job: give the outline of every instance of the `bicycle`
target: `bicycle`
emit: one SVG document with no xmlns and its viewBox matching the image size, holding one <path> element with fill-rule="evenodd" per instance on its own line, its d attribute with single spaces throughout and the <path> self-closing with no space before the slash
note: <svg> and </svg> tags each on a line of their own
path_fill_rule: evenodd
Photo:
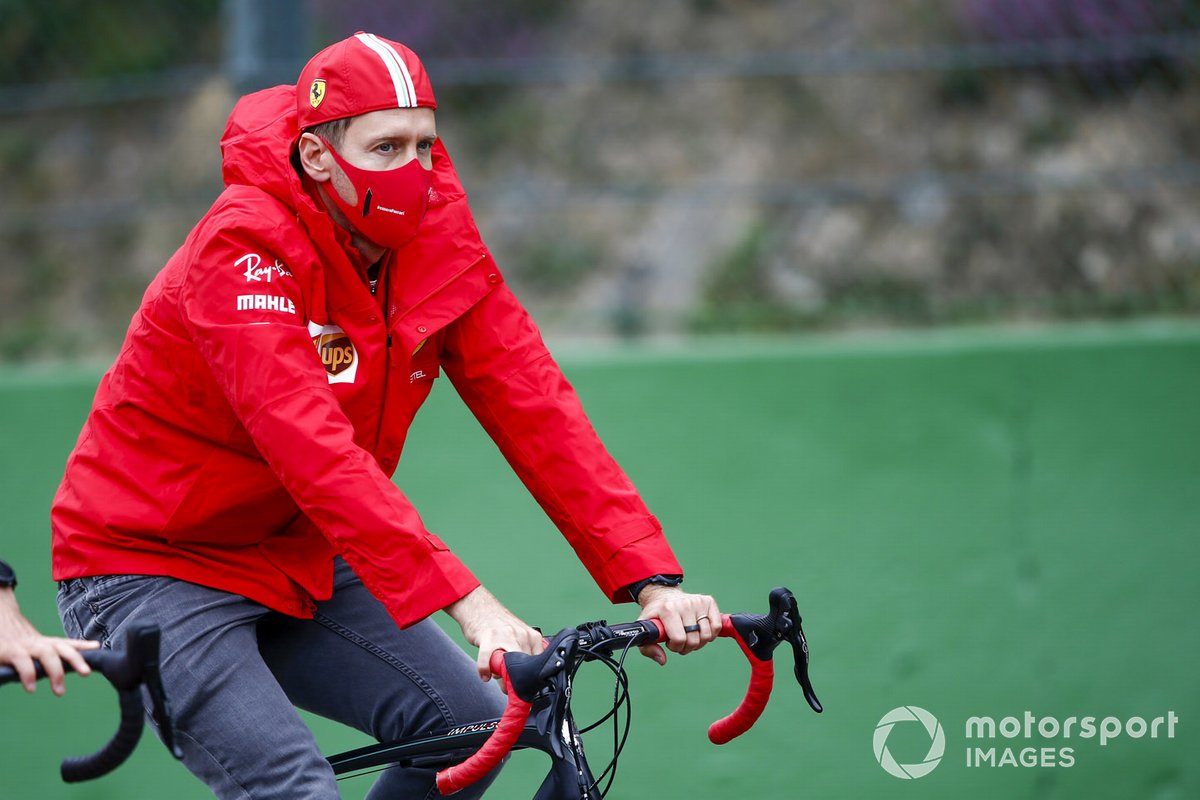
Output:
<svg viewBox="0 0 1200 800">
<path fill-rule="evenodd" d="M 602 620 L 560 630 L 538 656 L 498 651 L 492 654 L 490 666 L 507 691 L 508 704 L 501 717 L 476 721 L 429 734 L 376 744 L 328 757 L 338 779 L 394 766 L 440 768 L 436 781 L 442 794 L 451 795 L 484 777 L 513 750 L 538 749 L 550 756 L 551 767 L 533 800 L 598 800 L 612 787 L 620 752 L 628 738 L 632 704 L 623 660 L 633 647 L 666 640 L 663 624 L 656 619 L 610 625 Z M 83 657 L 119 691 L 121 723 L 110 741 L 94 754 L 62 761 L 62 780 L 72 783 L 100 777 L 121 765 L 137 746 L 144 724 L 140 687 L 147 688 L 160 738 L 176 759 L 181 759 L 171 710 L 159 674 L 159 629 L 149 626 L 131 629 L 121 649 L 89 651 Z M 734 639 L 752 666 L 747 693 L 733 713 L 709 726 L 709 739 L 723 745 L 750 729 L 764 711 L 773 687 L 775 649 L 786 640 L 793 648 L 794 674 L 811 709 L 823 712 L 808 675 L 809 651 L 795 597 L 783 586 L 770 592 L 768 613 L 759 615 L 745 613 L 723 615 L 721 636 Z M 576 723 L 571 706 L 574 678 L 583 664 L 596 660 L 607 666 L 616 677 L 616 695 L 612 709 L 601 719 L 581 729 Z M 614 754 L 599 778 L 594 777 L 583 748 L 582 735 L 611 719 L 614 723 Z M 15 670 L 0 667 L 0 684 L 17 680 Z M 625 708 L 625 728 L 621 733 L 619 711 Z"/>
<path fill-rule="evenodd" d="M 610 625 L 602 620 L 559 631 L 538 656 L 497 651 L 491 655 L 490 668 L 503 682 L 509 700 L 502 717 L 473 722 L 420 736 L 368 746 L 328 757 L 336 775 L 344 777 L 391 766 L 440 768 L 436 782 L 443 795 L 453 794 L 484 777 L 513 750 L 533 748 L 548 754 L 552 765 L 533 800 L 593 800 L 604 797 L 613 784 L 618 758 L 628 736 L 631 705 L 623 659 L 637 645 L 664 641 L 666 633 L 658 619 Z M 770 592 L 768 613 L 723 615 L 721 636 L 733 638 L 752 665 L 748 692 L 733 713 L 709 726 L 709 741 L 723 745 L 748 730 L 759 719 L 770 697 L 774 677 L 773 652 L 785 640 L 792 646 L 795 676 L 810 707 L 819 714 L 823 710 L 808 676 L 809 652 L 794 594 L 782 586 Z M 582 664 L 592 661 L 604 663 L 617 676 L 613 708 L 601 719 L 580 730 L 571 711 L 573 681 Z M 614 719 L 614 754 L 599 778 L 594 777 L 584 752 L 581 735 Z M 625 708 L 625 733 L 619 732 L 621 706 Z"/>
<path fill-rule="evenodd" d="M 144 728 L 144 712 L 141 695 L 142 686 L 146 689 L 151 701 L 151 715 L 158 728 L 160 737 L 170 753 L 179 760 L 183 755 L 176 742 L 176 734 L 169 702 L 163 689 L 159 668 L 160 630 L 153 626 L 132 627 L 120 648 L 85 651 L 82 656 L 92 669 L 106 678 L 118 693 L 120 720 L 117 730 L 105 745 L 90 755 L 65 758 L 61 764 L 60 773 L 64 782 L 75 783 L 94 779 L 110 773 L 126 761 L 138 745 Z M 0 685 L 19 680 L 16 671 L 12 667 L 0 667 Z M 46 676 L 41 665 L 36 664 L 38 678 Z M 71 666 L 64 662 L 64 667 L 71 672 Z"/>
</svg>

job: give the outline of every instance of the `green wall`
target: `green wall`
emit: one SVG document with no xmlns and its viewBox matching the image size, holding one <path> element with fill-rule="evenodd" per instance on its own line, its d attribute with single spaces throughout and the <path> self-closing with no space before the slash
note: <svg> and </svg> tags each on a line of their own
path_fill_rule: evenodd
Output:
<svg viewBox="0 0 1200 800">
<path fill-rule="evenodd" d="M 1200 712 L 1197 560 L 1200 555 L 1200 326 L 1160 323 L 1122 327 L 878 336 L 768 342 L 716 342 L 688 349 L 564 354 L 561 360 L 603 436 L 665 524 L 694 589 L 715 594 L 725 610 L 763 610 L 768 589 L 784 583 L 797 593 L 813 652 L 813 679 L 827 713 L 811 714 L 796 687 L 781 681 L 763 721 L 742 739 L 718 749 L 706 743 L 704 728 L 741 698 L 746 669 L 728 643 L 658 667 L 639 658 L 633 665 L 634 726 L 613 797 L 639 797 L 651 783 L 661 797 L 1194 797 L 1200 794 L 1196 725 Z M 448 388 L 440 385 L 415 428 L 398 480 L 437 530 L 513 610 L 549 631 L 585 619 L 630 617 L 633 609 L 609 607 Z M 47 371 L 0 377 L 0 500 L 7 512 L 0 534 L 0 553 L 22 572 L 21 601 L 42 628 L 56 628 L 48 570 L 46 508 L 95 386 L 96 371 Z M 91 785 L 74 788 L 57 783 L 57 759 L 100 742 L 115 722 L 115 700 L 95 682 L 75 679 L 65 700 L 0 689 L 0 764 L 5 798 L 202 798 L 208 794 L 147 741 L 130 767 Z M 1037 718 L 1178 716 L 1174 738 L 1079 739 L 966 741 L 968 717 L 1022 718 L 1027 709 Z M 928 709 L 942 722 L 946 746 L 942 764 L 919 780 L 900 780 L 883 772 L 871 750 L 876 725 L 887 711 L 908 704 Z M 966 767 L 968 745 L 999 748 L 1072 748 L 1070 767 Z M 496 797 L 531 796 L 543 766 L 541 755 L 519 754 L 502 777 Z M 899 763 L 919 762 L 931 743 L 920 725 L 896 726 L 886 744 Z M 357 735 L 318 723 L 318 737 L 330 750 L 361 744 Z M 598 680 L 580 692 L 605 702 L 612 688 Z M 362 797 L 362 780 L 346 785 L 346 797 Z"/>
</svg>

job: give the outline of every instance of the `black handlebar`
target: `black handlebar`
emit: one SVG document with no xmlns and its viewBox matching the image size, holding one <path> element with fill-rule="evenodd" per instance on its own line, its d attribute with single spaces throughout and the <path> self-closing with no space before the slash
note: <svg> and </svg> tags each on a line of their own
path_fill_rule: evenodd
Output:
<svg viewBox="0 0 1200 800">
<path fill-rule="evenodd" d="M 94 779 L 109 773 L 126 761 L 138 744 L 144 727 L 142 702 L 140 688 L 145 686 L 150 697 L 153 717 L 165 746 L 177 760 L 183 757 L 177 743 L 173 718 L 168 700 L 163 689 L 159 669 L 160 632 L 156 626 L 138 626 L 130 630 L 121 649 L 106 649 L 82 652 L 83 657 L 92 668 L 104 676 L 118 692 L 121 718 L 117 731 L 105 745 L 93 754 L 63 759 L 60 775 L 65 782 L 72 783 Z M 12 667 L 0 667 L 0 684 L 16 681 L 18 676 Z M 36 671 L 39 678 L 46 674 L 39 663 Z M 64 667 L 70 672 L 71 666 L 64 661 Z"/>
<path fill-rule="evenodd" d="M 602 620 L 562 630 L 547 642 L 538 656 L 494 650 L 489 661 L 492 672 L 502 679 L 510 700 L 502 718 L 496 722 L 484 744 L 463 762 L 439 771 L 436 786 L 446 796 L 473 784 L 497 766 L 518 741 L 540 696 L 546 701 L 539 708 L 535 725 L 541 733 L 560 731 L 565 748 L 550 749 L 554 766 L 537 797 L 559 797 L 558 789 L 566 786 L 585 787 L 583 795 L 570 793 L 570 797 L 592 797 L 591 790 L 596 784 L 587 768 L 570 711 L 571 677 L 582 662 L 604 658 L 617 649 L 666 640 L 665 626 L 658 618 L 611 625 Z M 786 640 L 792 646 L 795 676 L 810 707 L 819 714 L 823 710 L 808 675 L 809 653 L 795 596 L 784 586 L 770 592 L 768 614 L 724 614 L 719 636 L 735 639 L 750 663 L 751 675 L 746 695 L 734 712 L 710 725 L 709 740 L 722 746 L 751 728 L 763 713 L 772 690 L 774 674 L 773 651 Z M 618 686 L 625 681 L 619 661 L 614 670 L 618 675 Z M 614 747 L 619 755 L 623 740 Z"/>
</svg>

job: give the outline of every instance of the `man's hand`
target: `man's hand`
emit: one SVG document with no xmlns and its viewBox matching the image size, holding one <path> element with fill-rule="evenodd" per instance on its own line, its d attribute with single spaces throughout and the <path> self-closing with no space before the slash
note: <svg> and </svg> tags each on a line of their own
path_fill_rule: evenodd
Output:
<svg viewBox="0 0 1200 800">
<path fill-rule="evenodd" d="M 482 681 L 490 680 L 492 673 L 489 664 L 491 654 L 498 649 L 535 655 L 544 651 L 544 641 L 541 633 L 520 620 L 483 587 L 479 586 L 470 593 L 444 609 L 460 626 L 464 636 L 469 643 L 479 648 L 477 667 Z"/>
<path fill-rule="evenodd" d="M 62 696 L 65 692 L 63 660 L 67 662 L 81 675 L 87 675 L 91 671 L 79 651 L 95 649 L 99 646 L 98 642 L 42 636 L 20 612 L 13 589 L 3 587 L 0 591 L 0 665 L 9 665 L 15 669 L 25 690 L 30 693 L 34 692 L 36 685 L 35 660 L 41 663 L 55 695 Z"/>
<path fill-rule="evenodd" d="M 721 631 L 722 617 L 715 600 L 711 596 L 688 593 L 679 588 L 652 584 L 643 588 L 637 600 L 642 609 L 639 620 L 658 618 L 662 621 L 667 635 L 667 648 L 682 655 L 698 649 L 717 637 Z M 661 665 L 666 663 L 666 654 L 659 644 L 641 645 L 641 652 Z"/>
</svg>

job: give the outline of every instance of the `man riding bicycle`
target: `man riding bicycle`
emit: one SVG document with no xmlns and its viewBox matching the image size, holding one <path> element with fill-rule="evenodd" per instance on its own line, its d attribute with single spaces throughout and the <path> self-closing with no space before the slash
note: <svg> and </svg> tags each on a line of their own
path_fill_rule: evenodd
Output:
<svg viewBox="0 0 1200 800">
<path fill-rule="evenodd" d="M 316 54 L 296 83 L 247 95 L 234 108 L 222 141 L 225 190 L 146 291 L 117 359 L 103 378 L 52 507 L 53 566 L 64 625 L 71 636 L 109 641 L 133 624 L 161 628 L 162 681 L 174 707 L 185 764 L 221 798 L 337 798 L 333 774 L 293 706 L 349 724 L 383 741 L 500 713 L 504 699 L 486 681 L 493 650 L 540 652 L 542 636 L 506 609 L 423 523 L 392 478 L 412 418 L 443 371 L 611 601 L 638 600 L 644 618 L 660 618 L 671 650 L 688 653 L 718 635 L 722 617 L 713 599 L 678 589 L 682 569 L 633 485 L 604 448 L 527 313 L 508 288 L 476 230 L 461 184 L 436 132 L 434 94 L 419 58 L 402 45 L 362 32 Z M 433 770 L 414 768 L 383 772 L 370 797 L 425 797 L 433 793 Z M 474 663 L 428 617 L 445 609 L 479 653 Z M 650 644 L 643 652 L 662 662 L 662 649 Z"/>
</svg>

